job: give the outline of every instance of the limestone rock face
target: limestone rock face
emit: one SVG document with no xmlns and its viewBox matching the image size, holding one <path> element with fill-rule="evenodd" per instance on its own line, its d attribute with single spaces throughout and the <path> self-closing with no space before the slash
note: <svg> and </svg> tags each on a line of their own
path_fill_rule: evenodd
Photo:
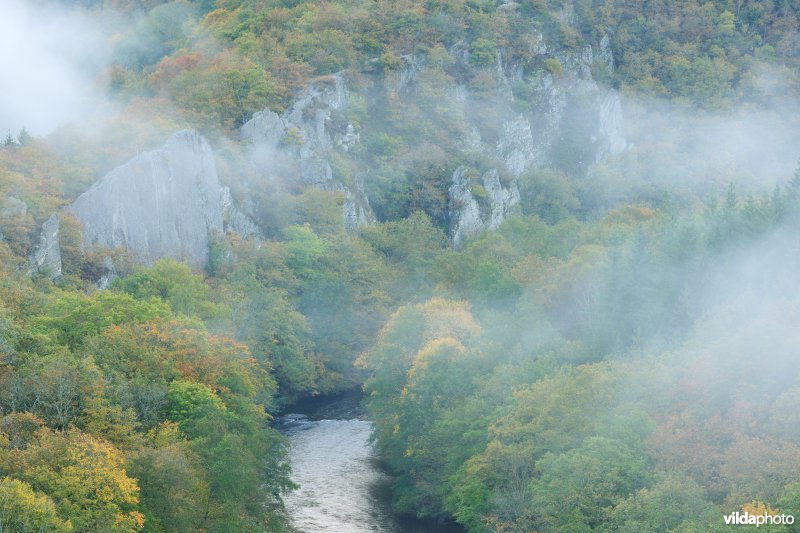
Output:
<svg viewBox="0 0 800 533">
<path fill-rule="evenodd" d="M 601 39 L 599 45 L 598 57 L 604 62 L 606 68 L 610 70 L 614 69 L 614 59 L 609 36 L 606 33 Z"/>
<path fill-rule="evenodd" d="M 359 87 L 368 87 L 359 96 L 359 105 L 376 106 L 389 101 L 394 112 L 403 111 L 397 106 L 408 104 L 406 131 L 413 130 L 413 119 L 418 116 L 421 129 L 442 125 L 442 132 L 453 131 L 457 138 L 432 141 L 446 153 L 441 159 L 479 167 L 479 175 L 461 168 L 456 170 L 448 189 L 450 234 L 456 247 L 483 229 L 496 229 L 519 198 L 517 181 L 528 173 L 545 168 L 564 168 L 566 159 L 575 153 L 568 170 L 578 176 L 588 175 L 591 166 L 626 149 L 622 102 L 617 91 L 602 85 L 615 68 L 610 36 L 605 35 L 597 41 L 566 47 L 533 28 L 524 40 L 528 50 L 511 53 L 500 46 L 491 55 L 472 53 L 471 44 L 463 40 L 433 54 L 418 52 L 401 56 L 392 69 L 376 69 L 359 78 Z M 252 145 L 256 166 L 268 175 L 293 175 L 306 184 L 344 194 L 343 216 L 345 228 L 354 229 L 375 219 L 366 192 L 372 191 L 371 172 L 374 160 L 360 158 L 361 127 L 365 138 L 372 141 L 369 118 L 356 126 L 348 121 L 345 111 L 354 98 L 341 74 L 321 78 L 309 86 L 281 116 L 265 108 L 241 128 L 241 136 Z M 573 3 L 565 2 L 557 16 L 562 24 L 579 28 Z M 415 160 L 414 150 L 396 154 L 392 169 L 409 173 L 402 165 Z M 511 12 L 520 9 L 520 1 L 504 0 L 495 8 Z M 403 138 L 407 146 L 414 147 L 415 138 Z M 448 151 L 460 152 L 451 160 Z M 381 213 L 387 212 L 383 205 L 376 206 Z"/>
<path fill-rule="evenodd" d="M 392 83 L 396 92 L 401 93 L 406 93 L 412 90 L 417 79 L 418 74 L 422 71 L 425 65 L 425 60 L 424 56 L 414 54 L 402 55 L 401 57 L 403 64 L 394 77 L 396 78 Z"/>
<path fill-rule="evenodd" d="M 518 115 L 515 119 L 505 122 L 503 128 L 503 132 L 497 144 L 496 151 L 498 156 L 503 162 L 507 170 L 516 178 L 523 174 L 526 170 L 542 158 L 541 148 L 534 140 L 529 120 L 523 115 Z"/>
<path fill-rule="evenodd" d="M 234 203 L 229 187 L 226 186 L 221 188 L 220 193 L 223 221 L 226 232 L 231 232 L 245 238 L 257 238 L 259 235 L 259 230 L 255 223 L 243 212 Z"/>
<path fill-rule="evenodd" d="M 451 238 L 455 249 L 460 249 L 467 239 L 479 233 L 485 229 L 485 224 L 481 218 L 479 205 L 473 195 L 467 175 L 468 168 L 462 166 L 455 170 L 452 179 L 452 184 L 449 191 L 451 206 L 450 216 L 451 222 Z"/>
<path fill-rule="evenodd" d="M 34 248 L 30 258 L 30 272 L 41 272 L 46 273 L 52 280 L 62 275 L 62 265 L 59 238 L 60 228 L 60 223 L 58 215 L 54 213 L 42 226 L 38 245 Z"/>
<path fill-rule="evenodd" d="M 469 167 L 461 166 L 453 173 L 452 184 L 448 191 L 451 202 L 450 216 L 451 220 L 451 238 L 455 249 L 461 249 L 466 240 L 487 229 L 496 230 L 507 216 L 513 206 L 519 203 L 520 195 L 515 182 L 507 188 L 501 184 L 498 171 L 494 168 L 486 172 L 481 176 L 481 183 L 485 192 L 485 200 L 483 209 L 473 193 L 469 177 Z"/>
<path fill-rule="evenodd" d="M 103 274 L 96 284 L 97 288 L 101 290 L 105 290 L 119 277 L 112 259 L 109 257 L 105 257 L 103 261 L 103 268 L 105 272 Z"/>
<path fill-rule="evenodd" d="M 488 198 L 491 211 L 489 217 L 486 221 L 486 227 L 491 230 L 495 230 L 500 226 L 507 216 L 513 206 L 519 203 L 520 199 L 520 194 L 516 182 L 512 182 L 508 188 L 503 187 L 500 181 L 498 172 L 495 168 L 485 173 L 482 177 L 482 183 Z"/>
<path fill-rule="evenodd" d="M 603 143 L 597 153 L 597 161 L 609 155 L 616 155 L 624 151 L 628 144 L 623 133 L 623 119 L 622 108 L 619 94 L 615 89 L 610 89 L 606 94 L 601 103 L 599 115 L 599 122 Z"/>
<path fill-rule="evenodd" d="M 347 152 L 352 148 L 357 145 L 360 141 L 360 134 L 356 132 L 354 127 L 352 124 L 348 124 L 346 128 L 345 133 L 336 137 L 336 146 Z"/>
<path fill-rule="evenodd" d="M 138 261 L 147 264 L 164 257 L 173 257 L 202 268 L 207 262 L 210 235 L 230 229 L 246 237 L 257 234 L 256 226 L 234 206 L 228 190 L 220 186 L 212 150 L 204 138 L 194 131 L 184 130 L 173 135 L 161 149 L 141 154 L 107 174 L 84 193 L 68 208 L 84 225 L 84 246 L 123 247 L 130 251 Z"/>
<path fill-rule="evenodd" d="M 265 109 L 254 114 L 251 120 L 244 124 L 241 129 L 241 135 L 255 144 L 273 148 L 277 148 L 278 144 L 282 141 L 286 133 L 286 125 L 283 119 L 277 114 L 268 109 Z"/>
<path fill-rule="evenodd" d="M 495 166 L 480 178 L 486 194 L 485 202 L 473 195 L 463 167 L 456 170 L 449 192 L 452 207 L 450 211 L 450 232 L 455 248 L 463 246 L 463 241 L 485 229 L 496 229 L 507 215 L 510 208 L 519 202 L 518 179 L 527 172 L 556 165 L 559 159 L 572 144 L 585 145 L 595 152 L 591 158 L 580 161 L 586 171 L 595 163 L 624 151 L 628 145 L 624 135 L 623 109 L 619 93 L 615 90 L 601 87 L 593 73 L 614 70 L 614 59 L 609 37 L 604 35 L 598 44 L 568 49 L 547 41 L 542 34 L 532 33 L 529 39 L 529 52 L 539 66 L 531 68 L 504 61 L 503 51 L 498 51 L 494 66 L 485 68 L 485 72 L 491 72 L 495 80 L 494 94 L 489 97 L 500 118 L 496 133 L 484 136 L 485 127 L 478 123 L 468 123 L 463 137 L 455 145 L 471 159 L 491 160 Z M 469 50 L 466 44 L 461 43 L 449 50 L 452 60 L 469 70 Z M 566 3 L 559 15 L 561 23 L 575 25 L 575 13 L 570 3 Z M 459 87 L 459 97 L 468 102 L 473 98 L 465 87 Z M 506 187 L 501 185 L 498 170 L 511 179 Z M 501 8 L 512 10 L 518 8 L 515 2 L 505 2 Z M 524 102 L 519 96 L 524 93 Z"/>
<path fill-rule="evenodd" d="M 111 248 L 124 247 L 140 262 L 147 265 L 163 257 L 173 257 L 199 267 L 207 265 L 210 238 L 215 233 L 233 232 L 245 237 L 258 238 L 259 230 L 249 217 L 235 206 L 228 187 L 220 187 L 213 152 L 205 139 L 194 131 L 184 130 L 173 135 L 161 149 L 141 154 L 108 173 L 67 207 L 83 225 L 83 244 L 87 247 L 98 245 Z M 59 241 L 59 216 L 54 213 L 43 226 L 39 241 L 30 258 L 30 272 L 46 272 L 53 278 L 61 275 L 62 268 Z M 106 288 L 116 276 L 116 271 L 109 257 L 104 262 L 105 274 L 98 282 L 98 288 Z"/>
<path fill-rule="evenodd" d="M 540 66 L 526 67 L 504 59 L 504 51 L 498 51 L 493 71 L 497 86 L 492 104 L 500 110 L 506 110 L 499 136 L 491 147 L 507 172 L 516 177 L 528 170 L 546 167 L 553 163 L 553 151 L 559 140 L 575 133 L 564 131 L 574 119 L 570 112 L 578 114 L 587 138 L 593 141 L 596 155 L 592 162 L 625 150 L 623 111 L 619 93 L 615 90 L 602 87 L 593 73 L 602 72 L 611 73 L 614 68 L 614 59 L 609 37 L 605 35 L 594 45 L 588 44 L 575 48 L 564 48 L 556 43 L 548 43 L 543 34 L 532 32 L 528 39 L 530 62 Z M 575 14 L 571 3 L 566 3 L 559 15 L 562 22 L 568 25 L 575 25 Z M 454 47 L 450 52 L 452 59 L 457 62 L 465 52 Z M 513 2 L 505 2 L 505 9 L 517 9 Z M 476 145 L 474 140 L 462 144 Z M 489 144 L 488 140 L 479 139 L 482 143 Z"/>
<path fill-rule="evenodd" d="M 360 136 L 353 125 L 339 120 L 347 103 L 347 91 L 344 78 L 337 74 L 311 84 L 283 114 L 279 115 L 267 108 L 257 113 L 239 130 L 242 138 L 250 142 L 253 149 L 253 161 L 259 168 L 268 173 L 279 169 L 295 171 L 303 183 L 326 190 L 344 192 L 343 221 L 346 228 L 353 229 L 375 220 L 367 198 L 358 182 L 346 185 L 335 178 L 331 164 L 331 157 L 334 151 L 348 152 L 360 142 Z"/>
<path fill-rule="evenodd" d="M 297 137 L 293 147 L 299 159 L 302 180 L 306 183 L 327 188 L 338 188 L 333 182 L 333 172 L 327 157 L 333 146 L 333 136 L 329 126 L 333 113 L 343 108 L 347 100 L 344 81 L 340 75 L 333 75 L 329 83 L 312 84 L 286 112 L 283 118 L 284 123 Z"/>
</svg>

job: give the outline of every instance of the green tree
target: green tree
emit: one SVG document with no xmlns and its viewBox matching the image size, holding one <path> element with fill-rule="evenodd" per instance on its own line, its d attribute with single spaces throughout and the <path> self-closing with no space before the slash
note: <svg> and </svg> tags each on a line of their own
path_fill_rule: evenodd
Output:
<svg viewBox="0 0 800 533">
<path fill-rule="evenodd" d="M 149 435 L 152 444 L 134 454 L 130 468 L 131 475 L 137 477 L 141 492 L 141 499 L 148 529 L 154 530 L 183 531 L 197 530 L 202 527 L 206 510 L 209 504 L 209 484 L 200 459 L 174 425 L 164 424 L 153 430 Z"/>
<path fill-rule="evenodd" d="M 632 533 L 642 531 L 662 532 L 677 531 L 709 531 L 712 525 L 720 523 L 720 513 L 718 508 L 709 502 L 703 488 L 692 480 L 675 473 L 663 473 L 653 486 L 640 489 L 615 505 L 608 513 L 609 517 L 602 529 L 609 531 L 618 531 L 624 533 Z"/>
<path fill-rule="evenodd" d="M 599 437 L 590 437 L 581 446 L 559 455 L 548 453 L 536 464 L 541 475 L 530 484 L 532 507 L 540 523 L 535 526 L 550 530 L 590 531 L 601 525 L 604 519 L 602 510 L 613 505 L 627 495 L 649 482 L 648 461 L 642 450 L 635 450 L 616 440 Z"/>
<path fill-rule="evenodd" d="M 23 127 L 18 134 L 17 141 L 20 146 L 27 146 L 31 142 L 32 138 L 30 134 L 28 133 L 27 129 Z"/>
<path fill-rule="evenodd" d="M 128 294 L 112 291 L 98 291 L 91 295 L 62 291 L 57 291 L 51 296 L 43 313 L 32 320 L 32 330 L 38 333 L 50 334 L 58 342 L 74 348 L 80 345 L 86 338 L 99 333 L 111 325 L 143 323 L 158 318 L 164 318 L 170 315 L 169 306 L 157 299 L 151 299 L 144 301 L 137 300 Z"/>
<path fill-rule="evenodd" d="M 210 318 L 220 313 L 220 309 L 211 302 L 209 290 L 202 277 L 194 273 L 188 265 L 169 258 L 158 260 L 152 267 L 135 267 L 132 275 L 121 278 L 114 282 L 114 287 L 119 289 L 141 300 L 148 300 L 154 297 L 159 298 L 168 303 L 175 313 L 191 316 L 195 315 L 204 318 Z"/>
<path fill-rule="evenodd" d="M 175 380 L 170 384 L 168 396 L 168 420 L 179 423 L 184 431 L 193 437 L 198 435 L 196 425 L 203 418 L 219 416 L 226 410 L 225 404 L 214 391 L 207 386 L 200 383 L 182 380 Z"/>
</svg>

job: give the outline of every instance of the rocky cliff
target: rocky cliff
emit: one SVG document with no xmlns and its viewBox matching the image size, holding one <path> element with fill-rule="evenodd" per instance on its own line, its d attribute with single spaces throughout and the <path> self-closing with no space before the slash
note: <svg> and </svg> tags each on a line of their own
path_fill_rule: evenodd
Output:
<svg viewBox="0 0 800 533">
<path fill-rule="evenodd" d="M 483 174 L 482 181 L 485 208 L 481 209 L 481 198 L 475 196 L 463 166 L 455 170 L 449 190 L 450 204 L 450 234 L 455 248 L 462 246 L 466 239 L 486 229 L 496 229 L 520 198 L 517 181 L 523 174 L 545 168 L 557 168 L 566 156 L 576 164 L 572 172 L 586 173 L 594 163 L 623 152 L 627 146 L 620 96 L 616 90 L 605 88 L 595 80 L 593 72 L 613 71 L 614 61 L 608 37 L 603 37 L 595 46 L 587 45 L 570 50 L 548 45 L 540 33 L 531 40 L 529 63 L 541 65 L 533 68 L 504 61 L 504 51 L 498 51 L 493 71 L 496 90 L 487 100 L 496 108 L 500 123 L 496 138 L 482 134 L 488 128 L 478 121 L 468 119 L 470 132 L 459 144 L 464 155 L 475 160 L 493 162 L 496 166 Z M 423 61 L 415 58 L 400 75 L 399 85 L 406 91 L 420 74 Z M 465 46 L 451 48 L 450 53 L 465 69 L 469 67 L 470 50 Z M 466 85 L 451 93 L 456 94 L 469 105 L 474 99 Z M 510 179 L 505 188 L 497 177 L 499 170 Z M 562 14 L 564 24 L 574 23 L 569 11 Z"/>
<path fill-rule="evenodd" d="M 509 187 L 505 187 L 501 184 L 497 169 L 492 169 L 484 173 L 480 179 L 481 193 L 476 197 L 469 175 L 470 169 L 462 165 L 454 172 L 449 192 L 451 203 L 450 217 L 453 222 L 451 229 L 451 238 L 455 249 L 460 249 L 467 240 L 484 230 L 496 230 L 509 213 L 512 207 L 520 202 L 520 194 L 516 184 L 513 181 Z"/>
<path fill-rule="evenodd" d="M 57 214 L 53 214 L 42 226 L 38 242 L 34 247 L 30 257 L 30 272 L 40 272 L 54 278 L 61 276 L 62 272 L 62 266 L 61 253 L 59 244 L 60 224 L 59 218 Z"/>
<path fill-rule="evenodd" d="M 335 74 L 311 84 L 281 116 L 267 108 L 255 114 L 240 130 L 242 138 L 252 144 L 254 162 L 261 170 L 270 173 L 281 169 L 297 173 L 303 183 L 327 190 L 344 193 L 343 222 L 348 229 L 354 229 L 375 219 L 360 183 L 345 183 L 338 177 L 334 175 L 330 160 L 332 153 L 337 150 L 346 153 L 361 140 L 352 123 L 343 122 L 341 113 L 347 103 L 347 91 L 344 78 L 341 74 Z"/>
<path fill-rule="evenodd" d="M 207 265 L 210 239 L 214 233 L 234 232 L 246 237 L 257 236 L 258 230 L 254 223 L 234 205 L 229 189 L 220 185 L 213 152 L 204 138 L 194 131 L 184 130 L 173 135 L 162 148 L 141 154 L 111 171 L 82 194 L 67 208 L 83 225 L 84 246 L 121 247 L 127 249 L 137 261 L 147 264 L 164 257 L 172 257 L 186 261 L 198 268 Z M 31 256 L 31 270 L 46 271 L 54 278 L 61 274 L 58 215 L 54 214 L 44 225 L 38 245 Z"/>
<path fill-rule="evenodd" d="M 161 149 L 143 153 L 110 172 L 79 197 L 69 208 L 84 225 L 84 244 L 88 246 L 123 247 L 131 251 L 138 260 L 146 264 L 167 256 L 183 259 L 196 266 L 203 266 L 207 263 L 209 238 L 212 233 L 223 233 L 222 193 L 211 148 L 205 140 L 195 132 L 186 130 L 174 134 Z"/>
<path fill-rule="evenodd" d="M 265 173 L 297 176 L 301 183 L 344 193 L 343 217 L 346 228 L 353 229 L 374 219 L 371 203 L 378 213 L 390 211 L 376 201 L 376 187 L 382 200 L 409 191 L 436 188 L 447 197 L 446 225 L 456 248 L 481 231 L 498 227 L 519 199 L 518 179 L 534 180 L 538 169 L 556 168 L 580 179 L 588 174 L 594 164 L 625 150 L 623 108 L 619 93 L 598 80 L 609 79 L 615 63 L 608 35 L 595 42 L 573 43 L 549 42 L 545 35 L 532 29 L 526 53 L 497 48 L 487 62 L 485 51 L 478 61 L 469 44 L 461 40 L 435 57 L 423 52 L 398 56 L 390 68 L 379 67 L 353 85 L 341 74 L 321 78 L 309 86 L 282 115 L 265 108 L 241 128 L 241 136 L 251 145 L 255 164 Z M 420 127 L 420 152 L 435 144 L 443 149 L 445 162 L 437 161 L 437 165 L 449 167 L 450 183 L 421 184 L 414 182 L 416 154 L 413 149 L 391 162 L 374 156 L 376 150 L 390 150 L 393 137 L 403 146 L 416 146 L 414 127 Z M 356 125 L 347 118 L 354 98 L 368 111 Z M 568 3 L 559 15 L 561 25 L 576 26 L 576 17 Z M 349 168 L 361 169 L 344 177 L 333 170 L 344 160 L 354 162 Z M 431 127 L 446 132 L 431 143 Z M 515 10 L 518 4 L 507 2 L 502 9 Z M 391 182 L 399 176 L 407 183 Z"/>
</svg>

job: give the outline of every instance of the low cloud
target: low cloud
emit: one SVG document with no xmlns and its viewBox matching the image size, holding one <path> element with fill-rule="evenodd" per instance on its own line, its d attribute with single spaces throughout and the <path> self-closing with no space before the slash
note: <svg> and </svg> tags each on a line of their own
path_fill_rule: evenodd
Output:
<svg viewBox="0 0 800 533">
<path fill-rule="evenodd" d="M 24 127 L 33 134 L 46 135 L 59 125 L 78 119 L 94 108 L 101 99 L 101 92 L 96 81 L 105 63 L 106 43 L 102 33 L 87 13 L 76 9 L 69 9 L 50 2 L 33 2 L 25 0 L 5 0 L 3 4 L 3 14 L 0 21 L 0 134 L 9 131 L 14 134 Z"/>
</svg>

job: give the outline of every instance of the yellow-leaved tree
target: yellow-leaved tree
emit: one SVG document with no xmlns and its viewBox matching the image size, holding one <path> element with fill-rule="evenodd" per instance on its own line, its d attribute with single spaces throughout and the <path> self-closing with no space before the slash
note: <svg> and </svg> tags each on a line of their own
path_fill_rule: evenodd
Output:
<svg viewBox="0 0 800 533">
<path fill-rule="evenodd" d="M 29 483 L 15 479 L 7 477 L 0 479 L 0 531 L 48 531 L 56 533 L 65 533 L 73 530 L 71 522 L 63 520 L 58 516 L 55 505 L 50 497 L 33 490 Z"/>
<path fill-rule="evenodd" d="M 480 334 L 481 328 L 471 313 L 467 303 L 436 298 L 425 303 L 401 308 L 393 314 L 381 332 L 373 349 L 361 355 L 357 363 L 372 373 L 364 386 L 369 395 L 368 405 L 375 417 L 379 449 L 394 470 L 411 474 L 397 478 L 394 489 L 395 506 L 402 511 L 421 510 L 426 513 L 435 513 L 441 506 L 441 494 L 432 489 L 447 480 L 458 460 L 438 453 L 447 442 L 469 431 L 465 426 L 454 427 L 453 411 L 460 408 L 472 389 L 473 377 L 483 375 L 486 358 L 471 342 Z"/>
<path fill-rule="evenodd" d="M 43 493 L 52 500 L 61 519 L 69 520 L 76 530 L 84 531 L 135 532 L 141 530 L 144 524 L 144 517 L 137 509 L 139 501 L 139 488 L 135 479 L 128 476 L 125 469 L 125 460 L 121 452 L 112 445 L 102 440 L 74 429 L 58 432 L 43 427 L 32 434 L 30 441 L 18 447 L 0 446 L 0 470 L 27 483 L 34 491 Z M 45 505 L 39 497 L 38 502 L 40 507 Z"/>
</svg>

